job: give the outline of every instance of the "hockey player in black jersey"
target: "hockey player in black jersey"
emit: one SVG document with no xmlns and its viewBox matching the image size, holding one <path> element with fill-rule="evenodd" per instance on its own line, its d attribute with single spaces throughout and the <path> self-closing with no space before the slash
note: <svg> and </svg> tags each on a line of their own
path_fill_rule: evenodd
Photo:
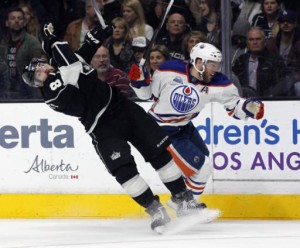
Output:
<svg viewBox="0 0 300 248">
<path fill-rule="evenodd" d="M 46 104 L 56 111 L 79 118 L 86 131 L 91 137 L 96 151 L 110 173 L 125 190 L 151 217 L 151 228 L 160 233 L 170 219 L 165 209 L 159 200 L 158 196 L 154 195 L 149 186 L 139 174 L 137 167 L 131 152 L 129 142 L 136 148 L 158 173 L 159 177 L 179 204 L 177 215 L 183 215 L 199 210 L 191 192 L 187 190 L 180 171 L 167 150 L 170 143 L 168 138 L 152 118 L 137 104 L 129 100 L 116 89 L 99 80 L 96 72 L 88 63 L 96 51 L 111 32 L 109 25 L 105 30 L 98 26 L 86 34 L 84 45 L 74 54 L 67 42 L 58 41 L 54 35 L 52 24 L 46 24 L 42 32 L 44 49 L 51 59 L 51 65 L 40 59 L 33 59 L 29 65 L 25 67 L 23 75 L 24 81 L 31 86 L 40 88 Z"/>
</svg>

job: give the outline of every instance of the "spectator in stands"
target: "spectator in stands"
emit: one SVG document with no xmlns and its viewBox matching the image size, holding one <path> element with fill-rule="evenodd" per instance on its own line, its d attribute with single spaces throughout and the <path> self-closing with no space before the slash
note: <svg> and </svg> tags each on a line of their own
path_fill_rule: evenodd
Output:
<svg viewBox="0 0 300 248">
<path fill-rule="evenodd" d="M 75 51 L 83 44 L 84 38 L 87 32 L 91 30 L 95 25 L 99 23 L 95 10 L 92 3 L 92 0 L 85 0 L 85 16 L 82 18 L 74 21 L 70 23 L 67 27 L 66 34 L 65 32 L 64 40 L 68 42 L 74 52 Z"/>
<path fill-rule="evenodd" d="M 55 33 L 57 37 L 61 40 L 64 38 L 66 31 L 68 25 L 72 22 L 79 19 L 83 18 L 85 15 L 85 0 L 59 0 L 55 1 L 49 0 L 44 0 L 40 2 L 46 7 L 48 15 L 47 22 L 52 22 L 55 28 Z M 41 23 L 42 24 L 41 26 L 46 23 Z"/>
<path fill-rule="evenodd" d="M 260 27 L 264 30 L 266 38 L 268 39 L 276 36 L 279 30 L 279 27 L 277 21 L 281 8 L 281 1 L 279 0 L 262 0 L 261 3 L 261 7 L 262 13 L 256 14 L 253 18 L 252 23 L 251 21 L 251 26 L 256 26 Z"/>
<path fill-rule="evenodd" d="M 130 98 L 134 96 L 135 94 L 133 90 L 129 87 L 130 81 L 126 73 L 116 68 L 113 68 L 110 63 L 110 59 L 109 52 L 107 48 L 103 46 L 101 46 L 97 51 L 93 57 L 91 61 L 91 64 L 98 74 L 98 78 L 102 81 L 107 83 L 111 86 L 115 86 L 117 88 L 125 95 Z"/>
<path fill-rule="evenodd" d="M 278 19 L 279 27 L 279 31 L 277 36 L 267 40 L 267 46 L 268 50 L 272 53 L 278 53 L 283 59 L 288 71 L 287 74 L 288 78 L 284 83 L 283 88 L 279 91 L 281 95 L 294 95 L 291 91 L 296 90 L 295 94 L 300 97 L 300 32 L 297 28 L 297 17 L 295 12 L 291 10 L 286 10 L 281 12 Z"/>
<path fill-rule="evenodd" d="M 154 71 L 159 68 L 159 66 L 165 62 L 166 61 L 171 59 L 170 53 L 168 49 L 165 45 L 161 45 L 157 44 L 159 45 L 154 45 L 151 49 L 149 53 L 148 60 L 147 58 L 148 67 L 150 70 L 151 75 L 153 75 Z"/>
<path fill-rule="evenodd" d="M 0 100 L 10 98 L 7 96 L 9 92 L 8 87 L 10 84 L 9 85 L 9 80 L 8 67 L 4 60 L 1 57 L 0 60 Z"/>
<path fill-rule="evenodd" d="M 108 42 L 107 47 L 109 50 L 110 58 L 112 66 L 126 72 L 129 71 L 131 61 L 133 60 L 133 51 L 131 43 L 132 42 L 129 31 L 129 27 L 128 27 L 127 23 L 123 17 L 117 17 L 112 20 L 112 22 L 115 26 L 113 33 L 109 41 Z"/>
<path fill-rule="evenodd" d="M 148 10 L 146 15 L 147 23 L 153 27 L 155 29 L 157 28 L 160 22 L 160 20 L 169 2 L 169 0 L 152 0 L 148 1 L 150 2 L 147 6 L 147 10 Z M 190 7 L 194 0 L 193 1 L 189 0 L 176 0 L 173 5 L 171 9 L 171 12 L 181 13 L 185 18 L 187 25 L 193 30 L 196 26 L 196 22 L 193 14 Z M 147 1 L 142 1 L 145 2 Z"/>
<path fill-rule="evenodd" d="M 191 50 L 196 44 L 200 42 L 203 42 L 208 43 L 206 35 L 203 32 L 199 31 L 190 31 L 184 36 L 182 44 L 182 50 L 186 61 L 189 62 L 190 58 L 190 54 Z"/>
<path fill-rule="evenodd" d="M 243 0 L 240 4 L 239 6 L 240 12 L 236 20 L 233 25 L 233 29 L 234 31 L 236 21 L 237 22 L 244 21 L 248 21 L 250 25 L 252 21 L 254 16 L 262 12 L 261 9 L 261 0 Z"/>
<path fill-rule="evenodd" d="M 269 97 L 273 95 L 273 90 L 276 85 L 284 78 L 285 68 L 283 61 L 280 56 L 269 52 L 266 48 L 266 40 L 264 30 L 259 27 L 251 27 L 247 33 L 247 42 L 248 52 L 238 57 L 233 65 L 232 69 L 235 74 L 239 79 L 241 85 L 243 89 L 243 96 L 246 97 L 252 96 Z"/>
<path fill-rule="evenodd" d="M 168 4 L 166 0 L 152 0 L 149 4 L 148 9 L 148 13 L 146 14 L 145 12 L 145 16 L 149 25 L 155 29 L 157 28 L 160 22 L 160 20 L 166 8 L 167 4 Z"/>
<path fill-rule="evenodd" d="M 40 42 L 35 37 L 31 35 L 26 32 L 24 23 L 25 19 L 24 14 L 21 8 L 17 7 L 13 7 L 8 10 L 5 23 L 8 30 L 7 36 L 2 39 L 0 45 L 0 58 L 4 60 L 8 66 L 10 79 L 7 83 L 11 84 L 6 88 L 9 90 L 8 94 L 10 98 L 15 99 L 40 98 L 40 92 L 30 87 L 28 87 L 22 82 L 21 75 L 25 66 L 30 62 L 33 57 L 41 57 L 43 53 Z"/>
<path fill-rule="evenodd" d="M 158 38 L 157 44 L 161 44 L 165 45 L 169 49 L 172 59 L 183 60 L 185 59 L 185 57 L 182 50 L 182 42 L 184 35 L 186 32 L 186 23 L 185 19 L 183 15 L 179 13 L 171 13 L 168 17 L 167 19 L 166 26 L 167 33 L 162 35 L 159 39 Z"/>
<path fill-rule="evenodd" d="M 28 33 L 38 38 L 39 38 L 40 33 L 41 29 L 41 26 L 38 19 L 33 11 L 33 10 L 30 4 L 29 3 L 25 4 L 27 3 L 23 4 L 20 4 L 19 8 L 20 7 L 21 7 L 24 13 L 25 19 L 25 25 L 27 33 Z"/>
<path fill-rule="evenodd" d="M 205 33 L 207 37 L 209 43 L 212 44 L 221 50 L 221 35 L 220 4 L 220 0 L 201 0 L 200 2 L 199 9 L 202 16 L 202 20 L 198 26 L 197 29 L 200 31 Z"/>
<path fill-rule="evenodd" d="M 133 60 L 131 64 L 135 63 L 138 64 L 139 64 L 144 55 L 145 52 L 149 42 L 146 38 L 147 37 L 142 36 L 138 36 L 138 37 L 133 38 L 132 44 L 133 54 Z"/>
<path fill-rule="evenodd" d="M 145 19 L 144 12 L 141 4 L 139 0 L 124 0 L 123 3 L 123 16 L 125 20 L 126 20 L 128 24 L 130 29 L 130 33 L 132 37 L 145 36 L 150 41 L 153 35 L 153 29 L 150 25 L 146 24 Z"/>
<path fill-rule="evenodd" d="M 232 45 L 231 50 L 232 48 L 231 57 L 231 65 L 233 65 L 236 59 L 241 55 L 247 53 L 247 45 L 246 40 L 247 32 L 250 28 L 250 25 L 248 21 L 240 19 L 235 24 L 235 29 L 232 30 L 232 37 L 231 35 L 232 41 Z"/>
<path fill-rule="evenodd" d="M 105 21 L 105 22 L 110 23 L 114 18 L 122 16 L 122 6 L 121 1 L 115 0 L 102 0 L 103 4 L 103 14 L 102 14 Z"/>
</svg>

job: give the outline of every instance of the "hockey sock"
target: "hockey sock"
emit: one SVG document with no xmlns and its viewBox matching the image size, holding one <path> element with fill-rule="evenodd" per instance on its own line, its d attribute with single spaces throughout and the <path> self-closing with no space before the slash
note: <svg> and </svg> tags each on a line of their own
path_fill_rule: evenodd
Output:
<svg viewBox="0 0 300 248">
<path fill-rule="evenodd" d="M 163 167 L 158 170 L 158 173 L 160 178 L 164 184 L 168 189 L 171 193 L 173 195 L 177 194 L 180 192 L 184 191 L 186 188 L 182 175 L 180 170 L 173 160 L 172 160 Z"/>
<path fill-rule="evenodd" d="M 152 191 L 151 190 L 148 185 L 140 175 L 136 175 L 136 176 L 126 182 L 122 184 L 122 186 L 126 191 L 137 203 L 145 208 L 149 207 L 153 202 L 154 199 L 155 201 L 155 198 Z"/>
<path fill-rule="evenodd" d="M 187 188 L 192 190 L 194 196 L 194 200 L 199 201 L 200 197 L 204 190 L 207 182 L 212 173 L 213 169 L 213 168 L 212 164 L 210 160 L 206 155 L 205 160 L 205 161 L 201 168 L 196 173 L 189 177 L 185 178 L 185 181 Z"/>
</svg>

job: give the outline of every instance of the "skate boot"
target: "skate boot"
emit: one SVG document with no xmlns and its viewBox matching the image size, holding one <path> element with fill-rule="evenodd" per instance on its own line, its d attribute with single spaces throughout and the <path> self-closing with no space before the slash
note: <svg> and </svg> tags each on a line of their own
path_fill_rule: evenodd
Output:
<svg viewBox="0 0 300 248">
<path fill-rule="evenodd" d="M 201 209 L 204 209 L 196 201 L 193 196 L 193 194 L 191 190 L 186 190 L 174 196 L 174 199 L 177 204 L 177 215 L 178 217 L 192 214 Z"/>
<path fill-rule="evenodd" d="M 170 222 L 170 218 L 166 210 L 160 202 L 156 200 L 154 200 L 152 204 L 145 210 L 151 217 L 151 229 L 155 231 L 160 234 L 162 234 L 165 230 L 165 225 Z"/>
<path fill-rule="evenodd" d="M 210 209 L 205 206 L 204 208 L 202 204 L 198 204 L 194 198 L 191 190 L 187 190 L 178 194 L 174 197 L 177 204 L 177 217 L 192 216 L 196 218 L 199 223 L 208 223 L 219 217 L 221 215 L 220 210 L 216 209 Z"/>
<path fill-rule="evenodd" d="M 172 196 L 166 203 L 167 205 L 168 206 L 173 209 L 176 210 L 177 210 L 178 206 L 176 198 Z M 196 203 L 198 204 L 198 208 L 207 208 L 207 205 L 204 203 Z"/>
</svg>

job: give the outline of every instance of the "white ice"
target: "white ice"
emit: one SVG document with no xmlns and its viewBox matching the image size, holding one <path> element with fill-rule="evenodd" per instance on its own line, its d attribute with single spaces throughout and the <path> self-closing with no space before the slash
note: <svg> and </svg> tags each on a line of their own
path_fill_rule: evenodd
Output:
<svg viewBox="0 0 300 248">
<path fill-rule="evenodd" d="M 158 235 L 149 229 L 150 219 L 102 219 L 37 219 L 0 219 L 0 248 L 90 248 L 118 248 L 188 248 L 188 247 L 215 248 L 300 248 L 300 221 L 262 221 L 236 220 L 232 221 L 224 220 L 220 220 L 207 224 L 199 224 L 193 228 L 180 233 Z"/>
</svg>

